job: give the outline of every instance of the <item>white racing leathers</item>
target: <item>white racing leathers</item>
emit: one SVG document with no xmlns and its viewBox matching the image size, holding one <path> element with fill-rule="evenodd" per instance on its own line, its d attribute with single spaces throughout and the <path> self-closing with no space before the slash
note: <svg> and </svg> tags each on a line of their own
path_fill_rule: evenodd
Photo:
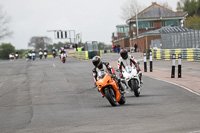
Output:
<svg viewBox="0 0 200 133">
<path fill-rule="evenodd" d="M 120 71 L 119 73 L 123 75 L 120 75 L 122 83 L 124 83 L 126 87 L 126 90 L 129 92 L 134 92 L 134 94 L 137 98 L 140 94 L 140 87 L 141 89 L 140 81 L 141 71 L 140 72 L 139 67 L 137 63 L 137 62 L 133 56 L 129 55 L 127 59 L 125 61 L 124 59 L 120 57 L 118 61 L 118 68 Z"/>
</svg>

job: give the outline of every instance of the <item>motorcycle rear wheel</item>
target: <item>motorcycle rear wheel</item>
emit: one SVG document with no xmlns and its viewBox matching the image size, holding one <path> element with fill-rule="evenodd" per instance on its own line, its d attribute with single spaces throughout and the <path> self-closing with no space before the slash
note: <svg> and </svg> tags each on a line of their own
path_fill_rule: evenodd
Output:
<svg viewBox="0 0 200 133">
<path fill-rule="evenodd" d="M 131 89 L 134 91 L 134 95 L 137 97 L 139 97 L 140 94 L 139 89 L 139 84 L 137 80 L 131 80 Z"/>
<path fill-rule="evenodd" d="M 104 92 L 107 99 L 110 103 L 112 106 L 116 106 L 117 104 L 116 100 L 116 96 L 114 92 L 113 88 L 109 88 L 104 91 L 106 92 Z"/>
</svg>

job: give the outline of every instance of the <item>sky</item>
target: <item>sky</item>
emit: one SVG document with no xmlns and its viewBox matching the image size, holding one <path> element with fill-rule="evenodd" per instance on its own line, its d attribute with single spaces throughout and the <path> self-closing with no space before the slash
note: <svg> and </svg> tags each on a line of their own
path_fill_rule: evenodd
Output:
<svg viewBox="0 0 200 133">
<path fill-rule="evenodd" d="M 12 37 L 0 40 L 0 44 L 4 42 L 5 43 L 11 43 L 17 49 L 27 49 L 30 38 L 34 36 L 46 36 L 52 38 L 53 43 L 62 42 L 69 42 L 69 39 L 54 39 L 54 32 L 46 32 L 49 30 L 75 30 L 75 34 L 80 33 L 82 34 L 82 42 L 90 41 L 94 41 L 103 42 L 107 44 L 111 44 L 111 37 L 113 32 L 116 32 L 116 25 L 125 24 L 125 20 L 122 20 L 120 17 L 122 11 L 121 8 L 128 0 L 0 0 L 0 5 L 2 5 L 4 10 L 11 19 L 8 26 L 13 33 Z M 145 7 L 149 7 L 153 1 L 158 3 L 167 1 L 170 7 L 175 11 L 176 9 L 176 3 L 180 0 L 139 0 L 137 3 Z"/>
</svg>

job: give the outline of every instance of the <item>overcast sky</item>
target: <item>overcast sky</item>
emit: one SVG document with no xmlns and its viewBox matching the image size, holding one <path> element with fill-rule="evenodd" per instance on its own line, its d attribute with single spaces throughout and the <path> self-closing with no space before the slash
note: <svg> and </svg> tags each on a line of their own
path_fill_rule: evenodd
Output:
<svg viewBox="0 0 200 133">
<path fill-rule="evenodd" d="M 54 43 L 60 41 L 65 42 L 70 40 L 62 40 L 54 39 L 54 35 L 53 32 L 47 32 L 47 30 L 55 30 L 59 29 L 64 30 L 74 30 L 78 33 L 82 33 L 82 42 L 93 41 L 104 42 L 111 45 L 111 40 L 112 32 L 116 32 L 116 25 L 121 24 L 125 24 L 125 21 L 120 18 L 121 10 L 121 6 L 128 0 L 0 0 L 0 5 L 3 5 L 3 10 L 11 17 L 11 21 L 9 27 L 14 33 L 12 38 L 0 40 L 0 42 L 10 43 L 15 46 L 16 49 L 24 49 L 28 48 L 28 43 L 31 37 L 36 36 L 46 36 L 52 38 Z M 165 0 L 139 0 L 139 4 L 145 7 L 150 6 L 153 1 L 160 2 L 165 2 Z M 175 12 L 177 0 L 166 0 Z"/>
</svg>

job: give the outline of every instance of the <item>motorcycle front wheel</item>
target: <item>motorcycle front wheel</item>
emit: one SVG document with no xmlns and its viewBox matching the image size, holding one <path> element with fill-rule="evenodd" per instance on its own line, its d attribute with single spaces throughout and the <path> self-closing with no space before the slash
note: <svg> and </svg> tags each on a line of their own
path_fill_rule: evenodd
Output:
<svg viewBox="0 0 200 133">
<path fill-rule="evenodd" d="M 133 90 L 136 97 L 139 97 L 140 94 L 139 89 L 139 84 L 137 80 L 131 80 L 131 89 Z"/>
<path fill-rule="evenodd" d="M 117 102 L 121 105 L 125 104 L 126 100 L 124 96 L 121 96 L 121 98 L 119 102 Z"/>
<path fill-rule="evenodd" d="M 109 88 L 105 89 L 105 92 L 104 92 L 107 99 L 110 103 L 112 106 L 116 106 L 117 105 L 115 92 L 114 92 L 113 88 Z"/>
</svg>

